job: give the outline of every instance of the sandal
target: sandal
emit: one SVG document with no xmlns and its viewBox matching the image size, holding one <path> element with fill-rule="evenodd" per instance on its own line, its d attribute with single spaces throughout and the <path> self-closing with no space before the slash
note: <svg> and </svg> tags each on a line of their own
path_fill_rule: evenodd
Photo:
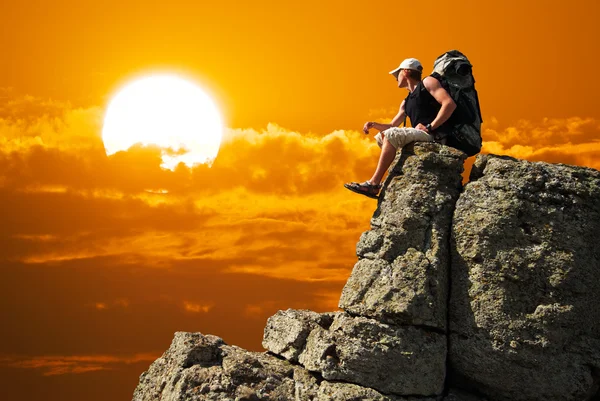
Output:
<svg viewBox="0 0 600 401">
<path fill-rule="evenodd" d="M 368 181 L 364 181 L 366 182 L 360 183 L 353 182 L 344 184 L 344 187 L 356 193 L 361 194 L 374 199 L 378 199 L 378 193 L 382 186 L 381 184 L 372 184 Z"/>
</svg>

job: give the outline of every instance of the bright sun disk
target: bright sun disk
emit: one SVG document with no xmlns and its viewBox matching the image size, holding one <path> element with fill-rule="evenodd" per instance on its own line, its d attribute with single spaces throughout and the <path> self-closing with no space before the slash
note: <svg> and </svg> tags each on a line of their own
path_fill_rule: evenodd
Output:
<svg viewBox="0 0 600 401">
<path fill-rule="evenodd" d="M 173 75 L 154 75 L 135 80 L 119 91 L 110 102 L 105 115 L 102 136 L 107 155 L 128 150 L 132 145 L 139 143 L 145 146 L 154 145 L 161 149 L 162 161 L 161 167 L 172 170 L 181 162 L 190 167 L 202 163 L 212 164 L 218 153 L 222 137 L 222 121 L 219 111 L 210 97 L 195 84 Z"/>
</svg>

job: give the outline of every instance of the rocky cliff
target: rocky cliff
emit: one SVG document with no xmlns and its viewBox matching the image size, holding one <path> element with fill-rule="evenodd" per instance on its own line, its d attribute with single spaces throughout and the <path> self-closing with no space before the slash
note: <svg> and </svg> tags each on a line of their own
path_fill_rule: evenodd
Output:
<svg viewBox="0 0 600 401">
<path fill-rule="evenodd" d="M 252 400 L 417 401 L 600 400 L 600 252 L 595 240 L 600 237 L 600 172 L 589 168 L 526 161 L 491 155 L 478 155 L 468 184 L 461 186 L 464 154 L 449 147 L 422 143 L 403 149 L 390 171 L 371 222 L 371 229 L 361 236 L 356 249 L 358 260 L 341 294 L 338 312 L 323 313 L 301 310 L 280 311 L 268 319 L 262 344 L 269 352 L 255 353 L 225 344 L 219 337 L 196 333 L 176 333 L 170 348 L 142 374 L 133 401 Z"/>
</svg>

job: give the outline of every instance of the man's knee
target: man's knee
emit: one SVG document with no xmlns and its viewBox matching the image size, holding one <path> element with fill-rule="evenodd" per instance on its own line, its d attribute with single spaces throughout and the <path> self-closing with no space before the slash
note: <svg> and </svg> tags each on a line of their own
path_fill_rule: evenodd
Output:
<svg viewBox="0 0 600 401">
<path fill-rule="evenodd" d="M 396 137 L 391 140 L 386 136 L 384 136 L 384 142 L 382 148 L 392 148 L 395 150 L 397 150 L 399 145 L 398 144 L 398 138 Z"/>
</svg>

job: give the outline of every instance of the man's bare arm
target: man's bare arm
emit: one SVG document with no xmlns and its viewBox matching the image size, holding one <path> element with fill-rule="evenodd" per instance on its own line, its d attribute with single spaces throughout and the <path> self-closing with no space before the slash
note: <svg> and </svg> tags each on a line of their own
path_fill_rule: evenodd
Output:
<svg viewBox="0 0 600 401">
<path fill-rule="evenodd" d="M 430 123 L 433 129 L 437 128 L 449 119 L 456 108 L 456 104 L 455 103 L 447 91 L 443 88 L 438 80 L 428 75 L 423 81 L 425 87 L 431 95 L 435 98 L 437 102 L 441 104 L 441 107 L 435 119 Z"/>
<path fill-rule="evenodd" d="M 398 114 L 393 118 L 391 122 L 391 126 L 396 127 L 398 127 L 404 120 L 406 116 L 405 105 L 405 101 L 404 99 L 400 106 Z"/>
<path fill-rule="evenodd" d="M 404 120 L 406 114 L 405 109 L 405 101 L 403 101 L 400 106 L 398 114 L 393 118 L 390 124 L 386 124 L 374 122 L 368 123 L 364 126 L 368 129 L 370 128 L 374 128 L 378 130 L 378 131 L 382 131 L 388 129 L 392 127 L 398 127 Z"/>
</svg>

